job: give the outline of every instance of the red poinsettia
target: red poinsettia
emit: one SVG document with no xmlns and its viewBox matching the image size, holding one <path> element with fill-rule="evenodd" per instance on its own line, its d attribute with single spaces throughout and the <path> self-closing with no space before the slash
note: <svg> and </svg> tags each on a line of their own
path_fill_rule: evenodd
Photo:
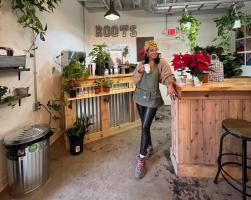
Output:
<svg viewBox="0 0 251 200">
<path fill-rule="evenodd" d="M 183 70 L 187 67 L 190 71 L 191 74 L 196 75 L 203 72 L 203 71 L 208 70 L 208 67 L 211 63 L 211 59 L 209 55 L 207 53 L 199 51 L 196 51 L 191 54 L 185 53 L 187 54 L 175 54 L 173 55 L 174 57 L 172 61 L 172 65 L 174 66 L 174 70 L 178 70 L 182 71 Z"/>
</svg>

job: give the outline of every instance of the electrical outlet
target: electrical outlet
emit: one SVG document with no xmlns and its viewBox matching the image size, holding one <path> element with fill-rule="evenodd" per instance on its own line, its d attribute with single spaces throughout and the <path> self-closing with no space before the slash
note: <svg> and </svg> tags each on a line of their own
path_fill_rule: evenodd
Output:
<svg viewBox="0 0 251 200">
<path fill-rule="evenodd" d="M 39 101 L 38 101 L 34 103 L 33 106 L 33 110 L 36 111 L 41 109 L 41 105 Z"/>
</svg>

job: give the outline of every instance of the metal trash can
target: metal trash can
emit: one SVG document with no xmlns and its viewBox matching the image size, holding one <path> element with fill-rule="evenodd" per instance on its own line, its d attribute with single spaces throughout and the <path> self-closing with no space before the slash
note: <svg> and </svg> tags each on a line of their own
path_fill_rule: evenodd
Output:
<svg viewBox="0 0 251 200">
<path fill-rule="evenodd" d="M 49 176 L 49 141 L 50 137 L 53 133 L 50 127 L 46 124 L 37 124 L 21 129 L 19 129 L 8 135 L 4 137 L 4 145 L 6 149 L 8 175 L 9 191 L 12 196 L 18 197 L 31 192 L 43 184 L 48 180 Z"/>
</svg>

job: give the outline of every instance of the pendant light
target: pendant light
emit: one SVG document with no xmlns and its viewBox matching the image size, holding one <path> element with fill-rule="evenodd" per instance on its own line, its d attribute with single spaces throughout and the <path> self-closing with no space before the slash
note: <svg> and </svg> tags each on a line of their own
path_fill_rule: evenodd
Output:
<svg viewBox="0 0 251 200">
<path fill-rule="evenodd" d="M 110 0 L 110 6 L 109 10 L 105 13 L 104 17 L 109 20 L 114 20 L 112 21 L 117 20 L 120 18 L 120 14 L 114 9 L 114 0 Z"/>
<path fill-rule="evenodd" d="M 188 31 L 191 27 L 191 22 L 186 22 L 184 25 L 184 26 Z M 185 7 L 185 15 L 188 16 L 189 14 L 188 15 L 187 4 Z"/>
<path fill-rule="evenodd" d="M 233 8 L 233 11 L 236 18 L 233 26 L 233 30 L 235 30 L 241 28 L 241 22 L 239 18 L 238 14 L 236 10 L 236 3 Z"/>
</svg>

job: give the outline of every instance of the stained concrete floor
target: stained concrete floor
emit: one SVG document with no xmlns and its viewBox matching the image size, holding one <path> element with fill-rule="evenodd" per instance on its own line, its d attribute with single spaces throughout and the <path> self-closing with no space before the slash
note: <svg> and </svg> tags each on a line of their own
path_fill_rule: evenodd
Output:
<svg viewBox="0 0 251 200">
<path fill-rule="evenodd" d="M 152 138 L 155 151 L 153 156 L 147 162 L 147 174 L 142 180 L 135 180 L 133 176 L 140 139 L 140 128 L 136 128 L 114 136 L 85 145 L 84 152 L 78 156 L 71 156 L 65 150 L 63 140 L 59 140 L 53 145 L 51 150 L 50 173 L 50 179 L 44 186 L 22 199 L 21 200 L 85 200 L 181 200 L 236 200 L 241 199 L 241 195 L 225 183 L 221 181 L 218 185 L 214 185 L 212 179 L 184 178 L 180 178 L 176 177 L 169 157 L 170 139 L 171 141 L 170 130 L 170 106 L 163 106 L 157 113 L 158 120 L 154 121 L 152 128 Z M 7 191 L 0 193 L 0 200 L 9 200 L 13 198 L 8 195 Z"/>
</svg>

